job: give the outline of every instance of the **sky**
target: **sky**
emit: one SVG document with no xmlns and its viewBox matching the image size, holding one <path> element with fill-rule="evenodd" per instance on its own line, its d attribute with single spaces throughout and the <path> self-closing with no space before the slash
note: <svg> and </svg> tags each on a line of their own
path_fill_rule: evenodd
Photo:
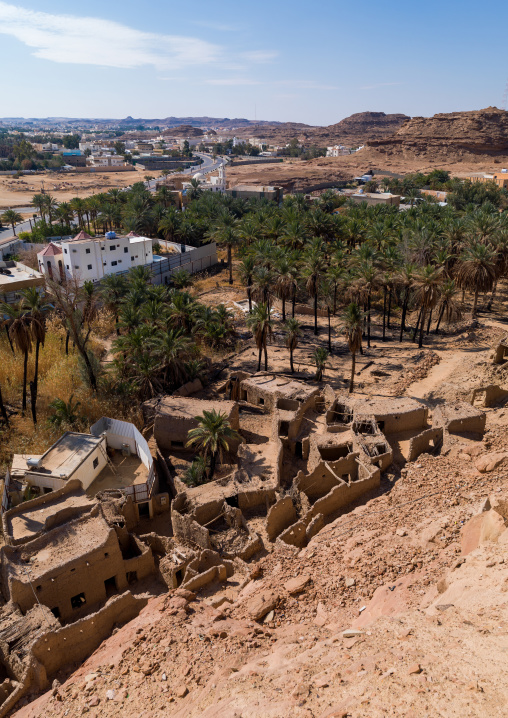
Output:
<svg viewBox="0 0 508 718">
<path fill-rule="evenodd" d="M 426 117 L 436 113 L 479 109 L 493 105 L 501 108 L 508 77 L 508 56 L 506 50 L 508 0 L 428 0 L 424 4 L 405 0 L 348 2 L 341 0 L 259 0 L 252 2 L 225 0 L 153 0 L 145 5 L 131 0 L 90 0 L 80 4 L 72 0 L 0 0 L 0 117 L 43 117 L 52 116 L 118 118 L 131 117 L 205 116 L 301 122 L 313 125 L 330 125 L 355 112 L 380 111 Z"/>
</svg>

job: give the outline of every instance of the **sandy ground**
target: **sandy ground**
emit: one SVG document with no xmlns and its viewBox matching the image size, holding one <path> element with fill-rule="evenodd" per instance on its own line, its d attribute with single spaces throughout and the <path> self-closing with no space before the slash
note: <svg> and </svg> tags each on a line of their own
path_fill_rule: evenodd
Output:
<svg viewBox="0 0 508 718">
<path fill-rule="evenodd" d="M 30 205 L 33 195 L 40 192 L 42 188 L 53 195 L 58 202 L 68 201 L 74 197 L 84 197 L 97 193 L 127 186 L 137 181 L 142 181 L 146 172 L 139 170 L 130 172 L 76 173 L 61 173 L 26 175 L 19 179 L 4 175 L 0 180 L 0 210 L 8 208 L 25 207 Z"/>
<path fill-rule="evenodd" d="M 230 186 L 241 183 L 259 183 L 269 185 L 281 185 L 288 189 L 301 190 L 308 186 L 322 182 L 331 182 L 335 180 L 348 180 L 371 169 L 379 176 L 390 173 L 403 175 L 417 171 L 427 173 L 437 168 L 448 170 L 453 176 L 464 177 L 473 172 L 494 171 L 498 165 L 494 165 L 491 160 L 481 156 L 478 160 L 469 157 L 463 161 L 435 159 L 431 157 L 407 158 L 401 155 L 392 155 L 388 156 L 373 149 L 364 149 L 352 155 L 333 158 L 319 158 L 305 161 L 289 159 L 277 164 L 255 164 L 227 168 L 227 178 Z"/>
</svg>

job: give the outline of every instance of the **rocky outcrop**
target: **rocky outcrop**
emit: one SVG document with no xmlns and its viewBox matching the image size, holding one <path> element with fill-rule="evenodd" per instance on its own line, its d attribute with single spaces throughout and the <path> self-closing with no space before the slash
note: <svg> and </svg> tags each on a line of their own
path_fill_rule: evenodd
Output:
<svg viewBox="0 0 508 718">
<path fill-rule="evenodd" d="M 344 144 L 358 144 L 388 137 L 399 130 L 404 123 L 410 120 L 409 116 L 402 114 L 386 114 L 382 112 L 368 112 L 354 113 L 335 124 L 322 128 L 316 128 L 313 133 L 315 137 L 322 137 L 330 140 L 334 139 Z"/>
<path fill-rule="evenodd" d="M 464 157 L 471 155 L 508 155 L 508 113 L 493 106 L 483 110 L 437 114 L 430 118 L 416 117 L 409 119 L 390 137 L 372 139 L 367 143 L 370 147 L 389 155 L 400 154 L 407 157 L 431 154 L 447 157 L 453 156 Z"/>
</svg>

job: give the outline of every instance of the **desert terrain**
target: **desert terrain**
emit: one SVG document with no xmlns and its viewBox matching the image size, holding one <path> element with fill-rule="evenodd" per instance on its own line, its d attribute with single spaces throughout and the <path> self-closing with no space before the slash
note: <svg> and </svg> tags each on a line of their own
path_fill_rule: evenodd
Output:
<svg viewBox="0 0 508 718">
<path fill-rule="evenodd" d="M 138 170 L 127 172 L 77 173 L 69 172 L 61 173 L 24 175 L 21 179 L 3 175 L 0 179 L 0 211 L 9 208 L 25 207 L 30 205 L 33 195 L 40 192 L 42 188 L 49 193 L 59 202 L 66 202 L 77 196 L 84 198 L 93 194 L 115 188 L 122 188 L 143 180 L 146 172 Z"/>
</svg>

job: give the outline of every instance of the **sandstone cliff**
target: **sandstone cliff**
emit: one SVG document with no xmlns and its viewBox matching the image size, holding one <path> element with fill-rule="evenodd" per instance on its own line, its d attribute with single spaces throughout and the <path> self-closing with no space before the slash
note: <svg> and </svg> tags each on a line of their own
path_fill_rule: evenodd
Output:
<svg viewBox="0 0 508 718">
<path fill-rule="evenodd" d="M 508 155 L 508 112 L 492 107 L 483 110 L 437 114 L 430 118 L 415 117 L 406 121 L 392 136 L 368 141 L 368 146 L 388 155 L 401 155 L 406 157 L 426 155 L 444 157 L 468 157 L 469 155 L 490 156 Z"/>
</svg>

